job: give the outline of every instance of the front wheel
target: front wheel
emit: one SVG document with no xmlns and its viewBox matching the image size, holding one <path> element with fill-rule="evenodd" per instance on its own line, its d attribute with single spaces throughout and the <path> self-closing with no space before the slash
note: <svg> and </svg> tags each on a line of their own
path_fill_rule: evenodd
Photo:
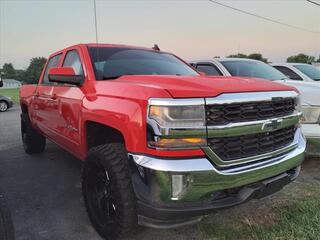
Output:
<svg viewBox="0 0 320 240">
<path fill-rule="evenodd" d="M 5 101 L 0 101 L 0 112 L 4 112 L 8 110 L 8 103 Z"/>
<path fill-rule="evenodd" d="M 112 240 L 121 238 L 126 236 L 135 229 L 137 223 L 136 206 L 136 202 L 131 180 L 130 171 L 126 151 L 122 144 L 113 143 L 99 146 L 93 148 L 89 151 L 87 160 L 84 164 L 82 175 L 82 188 L 85 204 L 89 218 L 93 226 L 102 237 L 107 240 Z"/>
</svg>

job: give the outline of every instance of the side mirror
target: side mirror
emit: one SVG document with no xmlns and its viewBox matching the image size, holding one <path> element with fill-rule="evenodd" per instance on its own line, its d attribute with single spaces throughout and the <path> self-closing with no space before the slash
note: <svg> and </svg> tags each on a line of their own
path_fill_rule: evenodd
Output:
<svg viewBox="0 0 320 240">
<path fill-rule="evenodd" d="M 58 67 L 56 68 L 51 68 L 49 71 L 48 78 L 50 82 L 62 83 L 76 85 L 80 85 L 82 84 L 84 80 L 84 76 L 82 75 L 76 75 L 73 68 L 71 67 Z"/>
<path fill-rule="evenodd" d="M 198 71 L 198 72 L 200 75 L 201 76 L 207 76 L 205 72 Z"/>
</svg>

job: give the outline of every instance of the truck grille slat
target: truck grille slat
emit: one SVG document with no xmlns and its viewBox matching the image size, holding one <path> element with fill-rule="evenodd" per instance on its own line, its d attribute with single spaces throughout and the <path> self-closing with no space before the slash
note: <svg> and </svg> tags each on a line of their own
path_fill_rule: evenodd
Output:
<svg viewBox="0 0 320 240">
<path fill-rule="evenodd" d="M 208 138 L 208 144 L 211 148 L 221 159 L 226 161 L 259 155 L 273 151 L 275 151 L 289 145 L 293 142 L 296 129 L 297 128 L 294 126 L 283 128 L 275 131 L 253 134 L 245 135 L 234 137 L 230 137 Z"/>
<path fill-rule="evenodd" d="M 295 108 L 295 98 L 280 98 L 282 99 L 271 100 L 273 101 L 255 102 L 236 103 L 228 104 L 216 104 L 206 105 L 206 117 L 207 125 L 210 126 L 224 125 L 229 123 L 238 122 L 242 122 L 256 120 L 260 120 L 290 115 L 294 112 Z"/>
</svg>

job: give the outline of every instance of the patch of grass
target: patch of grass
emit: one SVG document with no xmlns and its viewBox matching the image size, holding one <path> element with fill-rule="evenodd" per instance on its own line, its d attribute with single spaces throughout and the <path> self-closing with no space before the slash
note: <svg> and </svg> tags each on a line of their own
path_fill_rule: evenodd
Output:
<svg viewBox="0 0 320 240">
<path fill-rule="evenodd" d="M 319 184 L 310 184 L 307 188 L 312 186 L 313 192 L 301 198 L 298 196 L 295 198 L 289 198 L 284 201 L 271 204 L 270 206 L 264 206 L 268 208 L 261 212 L 258 208 L 253 214 L 231 214 L 227 216 L 212 215 L 196 226 L 197 235 L 199 239 L 250 239 L 254 240 L 259 239 L 263 240 L 276 239 L 306 239 L 315 240 L 320 238 L 320 195 Z"/>
<path fill-rule="evenodd" d="M 9 89 L 1 89 L 0 87 L 0 95 L 4 96 L 11 97 L 14 103 L 19 103 L 19 88 Z"/>
</svg>

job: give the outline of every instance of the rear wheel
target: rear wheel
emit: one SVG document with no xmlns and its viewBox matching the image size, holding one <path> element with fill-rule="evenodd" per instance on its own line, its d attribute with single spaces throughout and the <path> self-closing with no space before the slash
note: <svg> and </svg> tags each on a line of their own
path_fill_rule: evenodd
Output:
<svg viewBox="0 0 320 240">
<path fill-rule="evenodd" d="M 26 153 L 31 154 L 40 153 L 44 151 L 46 143 L 46 138 L 36 131 L 33 127 L 30 121 L 28 114 L 24 113 L 21 116 L 21 132 L 23 144 L 24 149 Z"/>
<path fill-rule="evenodd" d="M 118 239 L 126 236 L 135 229 L 137 221 L 135 202 L 135 196 L 133 190 L 127 156 L 123 144 L 114 144 L 107 144 L 92 148 L 84 165 L 82 175 L 82 187 L 84 199 L 89 218 L 93 226 L 100 235 L 105 239 Z"/>
<path fill-rule="evenodd" d="M 0 112 L 4 112 L 8 110 L 8 103 L 5 101 L 0 101 Z"/>
</svg>

